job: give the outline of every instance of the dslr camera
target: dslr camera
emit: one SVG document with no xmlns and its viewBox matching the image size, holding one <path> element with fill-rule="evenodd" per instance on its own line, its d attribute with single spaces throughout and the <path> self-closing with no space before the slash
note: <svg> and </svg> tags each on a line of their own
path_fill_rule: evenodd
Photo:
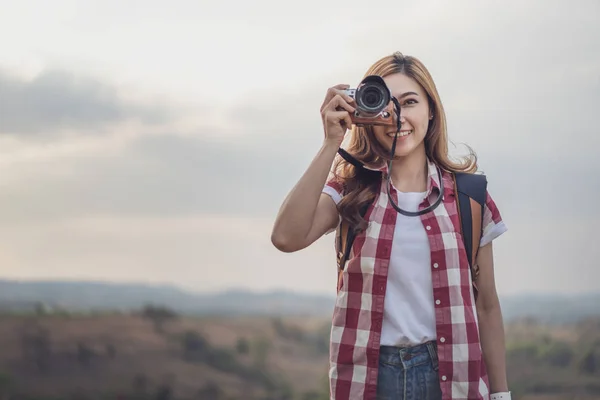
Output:
<svg viewBox="0 0 600 400">
<path fill-rule="evenodd" d="M 394 106 L 391 100 L 391 92 L 381 77 L 377 75 L 369 75 L 361 81 L 357 88 L 345 89 L 344 93 L 355 99 L 355 112 L 350 114 L 353 124 L 357 126 L 373 125 L 396 126 L 396 118 L 394 114 Z"/>
</svg>

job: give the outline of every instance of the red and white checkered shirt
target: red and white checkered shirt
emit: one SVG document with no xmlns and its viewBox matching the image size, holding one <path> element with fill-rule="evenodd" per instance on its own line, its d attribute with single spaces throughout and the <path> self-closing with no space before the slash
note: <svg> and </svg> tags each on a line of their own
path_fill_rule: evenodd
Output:
<svg viewBox="0 0 600 400">
<path fill-rule="evenodd" d="M 388 169 L 384 167 L 375 169 L 383 172 L 380 192 L 364 217 L 369 221 L 367 230 L 356 236 L 349 259 L 343 271 L 334 309 L 330 342 L 330 396 L 332 400 L 375 400 L 378 376 L 379 353 L 389 261 L 396 221 L 397 213 L 388 200 L 384 180 Z M 435 210 L 420 216 L 429 240 L 435 313 L 440 383 L 444 400 L 489 399 L 489 384 L 481 349 L 478 323 L 469 265 L 461 234 L 455 198 L 453 179 L 449 173 L 444 172 L 444 197 L 442 202 Z M 484 210 L 483 231 L 481 245 L 485 245 L 506 230 L 497 207 L 488 192 Z M 434 163 L 429 161 L 429 173 L 426 197 L 419 209 L 425 208 L 437 199 L 440 188 L 439 173 Z M 331 179 L 325 184 L 341 197 L 343 193 L 339 183 Z M 391 194 L 397 204 L 397 193 L 392 189 Z"/>
</svg>

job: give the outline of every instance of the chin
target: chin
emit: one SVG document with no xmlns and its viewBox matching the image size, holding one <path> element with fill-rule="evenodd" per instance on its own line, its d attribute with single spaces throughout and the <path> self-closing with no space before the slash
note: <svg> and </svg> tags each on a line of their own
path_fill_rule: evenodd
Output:
<svg viewBox="0 0 600 400">
<path fill-rule="evenodd" d="M 401 148 L 399 149 L 397 148 L 394 155 L 395 158 L 400 158 L 405 157 L 411 154 L 415 149 L 411 147 L 412 148 Z"/>
<path fill-rule="evenodd" d="M 418 146 L 414 143 L 413 138 L 408 138 L 404 140 L 399 140 L 397 141 L 395 150 L 394 157 L 395 158 L 405 157 L 411 154 Z M 392 147 L 393 139 L 386 138 L 386 142 L 382 145 L 386 150 L 388 157 L 391 151 Z"/>
</svg>

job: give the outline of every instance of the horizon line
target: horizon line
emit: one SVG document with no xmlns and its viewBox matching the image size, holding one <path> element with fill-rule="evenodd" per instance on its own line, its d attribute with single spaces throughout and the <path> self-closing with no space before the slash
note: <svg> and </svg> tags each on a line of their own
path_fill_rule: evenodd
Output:
<svg viewBox="0 0 600 400">
<path fill-rule="evenodd" d="M 220 295 L 234 292 L 247 294 L 260 295 L 285 294 L 293 294 L 302 296 L 319 297 L 331 297 L 335 298 L 335 292 L 310 291 L 306 291 L 282 287 L 277 287 L 262 289 L 238 286 L 232 286 L 209 290 L 195 290 L 180 284 L 169 282 L 162 283 L 139 280 L 132 280 L 120 281 L 104 279 L 51 278 L 9 278 L 0 276 L 0 283 L 33 284 L 39 283 L 48 284 L 87 284 L 111 286 L 134 286 L 158 289 L 173 289 L 185 293 L 193 295 Z M 509 293 L 503 294 L 499 291 L 499 297 L 518 297 L 522 296 L 543 297 L 575 297 L 600 296 L 600 289 L 582 292 L 563 292 L 534 290 Z"/>
</svg>

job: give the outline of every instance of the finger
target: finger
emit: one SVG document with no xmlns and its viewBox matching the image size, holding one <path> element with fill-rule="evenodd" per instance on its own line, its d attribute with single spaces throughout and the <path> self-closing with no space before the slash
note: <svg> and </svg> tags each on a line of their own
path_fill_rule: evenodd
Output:
<svg viewBox="0 0 600 400">
<path fill-rule="evenodd" d="M 326 109 L 339 111 L 341 110 L 345 110 L 349 112 L 354 112 L 355 108 L 349 104 L 348 103 L 345 98 L 350 96 L 348 96 L 336 95 L 330 102 L 327 106 Z"/>
<path fill-rule="evenodd" d="M 344 121 L 346 129 L 349 129 L 353 124 L 352 120 L 350 116 L 351 115 L 346 115 L 344 119 Z"/>
<path fill-rule="evenodd" d="M 352 124 L 349 113 L 346 111 L 329 111 L 326 115 L 326 119 L 329 123 L 333 123 L 333 124 L 345 122 L 348 126 Z"/>
<path fill-rule="evenodd" d="M 344 94 L 343 95 L 343 90 L 348 89 L 350 85 L 346 84 L 338 84 L 328 89 L 326 96 L 321 106 L 321 111 L 327 106 L 336 95 L 342 95 L 347 97 L 349 102 L 353 101 L 351 97 Z"/>
<path fill-rule="evenodd" d="M 346 130 L 350 128 L 353 124 L 352 120 L 349 113 L 345 111 L 333 111 L 328 114 L 330 119 L 329 123 L 332 124 L 339 124 L 342 128 Z"/>
</svg>

